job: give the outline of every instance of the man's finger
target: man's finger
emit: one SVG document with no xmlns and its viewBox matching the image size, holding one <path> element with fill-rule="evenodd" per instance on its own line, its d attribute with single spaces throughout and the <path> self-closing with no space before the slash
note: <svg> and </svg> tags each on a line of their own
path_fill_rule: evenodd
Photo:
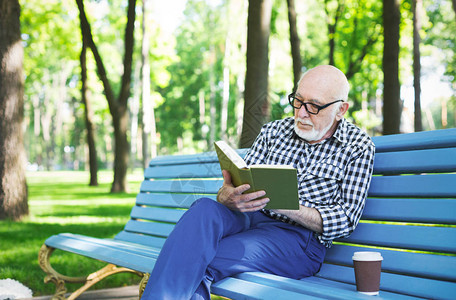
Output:
<svg viewBox="0 0 456 300">
<path fill-rule="evenodd" d="M 249 188 L 250 190 L 250 185 L 248 184 L 245 184 L 241 185 L 237 187 L 236 186 L 235 192 L 239 194 L 241 194 L 248 190 Z"/>
<path fill-rule="evenodd" d="M 246 212 L 250 212 L 259 210 L 264 208 L 269 201 L 270 201 L 269 198 L 263 198 L 263 199 L 248 201 L 249 202 L 244 202 L 241 211 Z"/>
<path fill-rule="evenodd" d="M 243 201 L 247 202 L 258 198 L 263 197 L 267 194 L 266 193 L 264 190 L 260 190 L 255 192 L 243 194 L 241 197 Z M 245 189 L 244 191 L 248 190 L 249 189 Z"/>
</svg>

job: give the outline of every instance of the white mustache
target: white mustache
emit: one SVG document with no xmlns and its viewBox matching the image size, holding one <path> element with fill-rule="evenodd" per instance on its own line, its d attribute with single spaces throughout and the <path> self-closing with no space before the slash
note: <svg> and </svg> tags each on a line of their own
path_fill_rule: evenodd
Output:
<svg viewBox="0 0 456 300">
<path fill-rule="evenodd" d="M 296 118 L 295 121 L 295 123 L 299 122 L 305 125 L 308 125 L 313 126 L 313 123 L 309 120 L 304 119 L 300 118 Z"/>
</svg>

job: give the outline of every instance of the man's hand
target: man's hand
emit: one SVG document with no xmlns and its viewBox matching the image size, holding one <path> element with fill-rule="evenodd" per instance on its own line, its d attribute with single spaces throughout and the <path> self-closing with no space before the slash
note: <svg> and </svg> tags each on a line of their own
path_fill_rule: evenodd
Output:
<svg viewBox="0 0 456 300">
<path fill-rule="evenodd" d="M 227 207 L 232 210 L 244 212 L 251 212 L 259 210 L 264 208 L 269 201 L 269 198 L 265 198 L 257 199 L 266 195 L 265 191 L 259 191 L 251 193 L 241 194 L 246 191 L 250 188 L 250 185 L 246 184 L 236 187 L 233 186 L 230 173 L 226 170 L 222 170 L 224 181 L 223 185 L 219 191 L 217 197 L 217 201 L 221 203 Z"/>
</svg>

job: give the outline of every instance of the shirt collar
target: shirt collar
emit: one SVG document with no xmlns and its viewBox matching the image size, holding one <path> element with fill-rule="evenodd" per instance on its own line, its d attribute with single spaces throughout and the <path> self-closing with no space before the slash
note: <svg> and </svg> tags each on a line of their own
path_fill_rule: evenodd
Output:
<svg viewBox="0 0 456 300">
<path fill-rule="evenodd" d="M 338 126 L 335 132 L 331 138 L 333 138 L 343 144 L 348 142 L 348 133 L 347 122 L 345 118 L 342 118 L 338 125 Z M 296 133 L 294 129 L 294 117 L 290 117 L 289 120 L 290 124 L 287 128 L 288 133 L 286 134 L 291 138 L 296 138 L 301 139 Z"/>
</svg>

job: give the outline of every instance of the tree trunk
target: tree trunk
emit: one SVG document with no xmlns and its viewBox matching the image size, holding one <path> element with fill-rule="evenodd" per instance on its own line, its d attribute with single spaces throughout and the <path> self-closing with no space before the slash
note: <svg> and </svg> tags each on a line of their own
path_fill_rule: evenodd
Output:
<svg viewBox="0 0 456 300">
<path fill-rule="evenodd" d="M 268 67 L 269 63 L 268 56 L 268 44 L 270 31 L 271 11 L 272 7 L 271 0 L 249 0 L 248 17 L 247 50 L 246 76 L 245 86 L 243 127 L 239 146 L 243 148 L 250 147 L 261 129 L 264 123 L 268 121 L 269 117 L 268 80 Z"/>
<path fill-rule="evenodd" d="M 28 207 L 28 196 L 25 172 L 25 154 L 23 146 L 23 131 L 22 126 L 24 110 L 24 102 L 23 95 L 24 91 L 23 76 L 23 52 L 20 28 L 20 6 L 18 0 L 0 1 L 0 219 L 6 219 L 19 220 L 29 212 Z"/>
<path fill-rule="evenodd" d="M 456 0 L 452 0 L 453 8 L 453 9 L 456 15 Z"/>
<path fill-rule="evenodd" d="M 88 98 L 87 76 L 87 72 L 86 57 L 87 47 L 86 43 L 83 38 L 82 49 L 80 58 L 81 70 L 81 81 L 82 85 L 81 90 L 81 95 L 82 101 L 84 105 L 85 120 L 87 135 L 87 141 L 89 152 L 90 179 L 89 186 L 98 186 L 97 171 L 98 171 L 97 160 L 97 154 L 94 135 L 93 114 L 91 104 Z"/>
<path fill-rule="evenodd" d="M 296 15 L 295 4 L 294 0 L 287 0 L 290 37 L 291 51 L 293 63 L 293 77 L 294 79 L 293 92 L 295 92 L 297 88 L 297 84 L 301 76 L 302 61 L 300 51 L 300 40 L 297 29 Z"/>
<path fill-rule="evenodd" d="M 142 146 L 143 166 L 145 169 L 148 165 L 149 160 L 157 155 L 156 134 L 155 114 L 150 95 L 150 75 L 149 52 L 150 47 L 149 42 L 149 38 L 150 38 L 147 24 L 148 6 L 149 1 L 143 0 L 143 11 L 142 28 L 143 36 L 141 48 L 141 80 L 142 88 L 141 86 L 142 94 L 142 129 L 143 127 L 142 136 L 143 141 Z"/>
<path fill-rule="evenodd" d="M 129 144 L 127 138 L 128 116 L 128 112 L 127 107 L 119 106 L 118 110 L 114 113 L 113 118 L 115 143 L 114 174 L 114 180 L 110 191 L 114 193 L 119 192 L 128 192 L 128 189 L 126 177 L 129 159 Z"/>
<path fill-rule="evenodd" d="M 334 15 L 334 21 L 330 16 L 331 14 L 329 10 L 329 1 L 325 0 L 325 10 L 327 21 L 329 40 L 329 65 L 335 65 L 335 61 L 334 57 L 335 51 L 335 35 L 338 22 L 339 19 L 345 7 L 344 1 L 338 0 L 337 3 L 337 8 Z"/>
<path fill-rule="evenodd" d="M 132 67 L 132 60 L 134 41 L 134 28 L 136 0 L 128 0 L 127 24 L 125 31 L 125 47 L 123 64 L 124 68 L 121 83 L 119 97 L 115 97 L 108 79 L 102 59 L 94 42 L 90 25 L 85 14 L 83 0 L 76 0 L 80 14 L 81 29 L 82 33 L 93 53 L 96 62 L 98 75 L 103 84 L 105 94 L 113 120 L 115 143 L 114 180 L 111 188 L 111 192 L 124 192 L 128 190 L 126 178 L 129 158 L 129 145 L 127 137 L 127 131 L 128 115 L 127 102 L 130 94 L 130 90 Z"/>
<path fill-rule="evenodd" d="M 384 77 L 384 89 L 383 93 L 384 97 L 383 112 L 383 133 L 384 135 L 400 133 L 400 123 L 402 107 L 400 100 L 399 64 L 399 36 L 400 14 L 398 0 L 383 0 L 383 7 L 384 39 L 383 67 Z"/>
<path fill-rule="evenodd" d="M 422 131 L 423 129 L 422 125 L 421 108 L 421 85 L 420 78 L 421 74 L 420 51 L 420 47 L 421 39 L 420 35 L 421 25 L 421 18 L 422 0 L 412 0 L 413 20 L 413 61 L 414 81 L 415 101 L 414 105 L 415 111 L 414 125 L 415 131 Z"/>
</svg>

